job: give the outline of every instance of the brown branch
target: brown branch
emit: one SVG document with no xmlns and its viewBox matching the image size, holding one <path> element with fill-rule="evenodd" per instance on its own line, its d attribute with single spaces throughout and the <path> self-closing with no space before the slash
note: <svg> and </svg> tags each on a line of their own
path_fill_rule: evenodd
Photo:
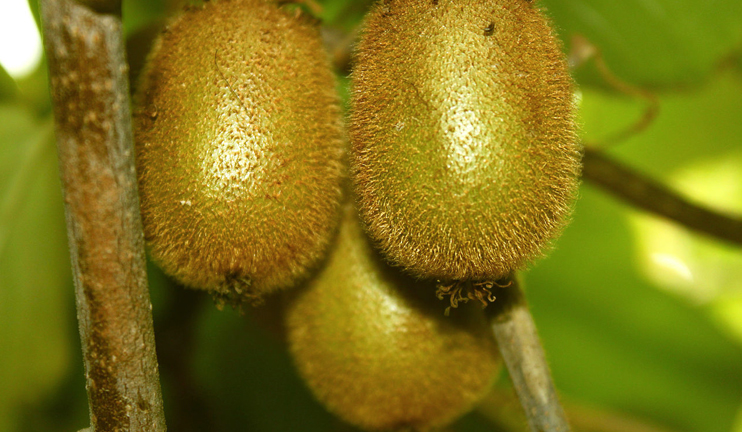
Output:
<svg viewBox="0 0 742 432">
<path fill-rule="evenodd" d="M 72 0 L 42 0 L 41 9 L 56 124 L 56 134 L 76 295 L 79 326 L 83 349 L 92 431 L 165 432 L 165 426 L 155 349 L 151 310 L 146 275 L 142 232 L 134 167 L 127 75 L 121 20 L 115 15 L 99 14 Z"/>
<path fill-rule="evenodd" d="M 517 279 L 513 275 L 510 279 L 511 285 L 497 292 L 497 301 L 487 308 L 493 330 L 514 387 L 528 420 L 531 432 L 569 432 L 570 428 L 557 396 L 551 376 L 534 322 Z"/>
<path fill-rule="evenodd" d="M 742 217 L 735 217 L 716 212 L 690 202 L 661 184 L 650 179 L 622 165 L 596 150 L 586 148 L 583 160 L 583 177 L 602 187 L 611 193 L 627 201 L 635 206 L 675 221 L 689 228 L 732 243 L 742 244 Z"/>
</svg>

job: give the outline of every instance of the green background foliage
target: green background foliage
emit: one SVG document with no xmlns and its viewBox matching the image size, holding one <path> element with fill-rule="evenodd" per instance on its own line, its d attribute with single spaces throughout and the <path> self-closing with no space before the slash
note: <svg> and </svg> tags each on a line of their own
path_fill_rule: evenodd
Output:
<svg viewBox="0 0 742 432">
<path fill-rule="evenodd" d="M 742 249 L 699 235 L 631 207 L 585 181 L 572 222 L 549 256 L 534 264 L 524 275 L 528 296 L 559 389 L 568 406 L 596 409 L 680 432 L 742 432 Z M 660 101 L 661 113 L 645 131 L 605 150 L 614 157 L 671 186 L 693 200 L 718 209 L 742 214 L 742 2 L 735 0 L 700 1 L 694 0 L 543 0 L 568 50 L 575 35 L 583 35 L 602 52 L 610 69 L 623 80 L 654 92 Z M 15 81 L 0 68 L 0 431 L 75 431 L 89 425 L 55 148 L 50 133 L 50 104 L 44 63 L 29 77 Z M 314 400 L 295 373 L 271 314 L 271 304 L 242 316 L 232 310 L 218 311 L 203 293 L 181 290 L 152 266 L 150 278 L 166 412 L 172 431 L 302 431 L 353 430 L 328 414 Z M 587 66 L 576 69 L 584 142 L 591 146 L 632 124 L 643 112 L 647 102 L 618 92 Z M 177 8 L 176 1 L 124 0 L 124 17 L 133 71 L 139 67 L 158 25 Z M 347 32 L 357 28 L 370 2 L 366 0 L 325 0 L 322 17 L 327 26 Z M 454 431 L 498 430 L 498 422 L 478 411 L 451 426 Z M 497 387 L 508 391 L 505 377 Z"/>
</svg>

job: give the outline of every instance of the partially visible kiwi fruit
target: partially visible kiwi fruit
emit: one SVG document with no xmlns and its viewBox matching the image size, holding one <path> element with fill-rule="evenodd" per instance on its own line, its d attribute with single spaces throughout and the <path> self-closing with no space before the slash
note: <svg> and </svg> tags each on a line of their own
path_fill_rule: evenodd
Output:
<svg viewBox="0 0 742 432">
<path fill-rule="evenodd" d="M 216 0 L 188 9 L 168 26 L 153 48 L 136 94 L 135 126 L 136 156 L 145 236 L 154 259 L 165 271 L 187 286 L 206 289 L 229 300 L 256 299 L 269 292 L 294 284 L 322 257 L 337 224 L 341 189 L 343 146 L 340 108 L 333 75 L 316 22 L 296 11 L 289 13 L 265 0 Z"/>
<path fill-rule="evenodd" d="M 572 84 L 560 45 L 543 13 L 531 0 L 381 0 L 369 12 L 356 50 L 352 81 L 350 128 L 352 173 L 359 197 L 358 206 L 369 232 L 391 262 L 402 266 L 414 275 L 449 281 L 494 281 L 530 263 L 559 235 L 569 216 L 578 186 L 580 159 Z"/>
<path fill-rule="evenodd" d="M 499 351 L 480 307 L 460 309 L 445 318 L 436 299 L 424 293 L 435 285 L 434 281 L 422 282 L 402 273 L 384 262 L 373 249 L 353 208 L 349 205 L 342 223 L 338 240 L 325 267 L 305 288 L 293 293 L 286 310 L 286 325 L 290 350 L 299 371 L 315 395 L 329 410 L 350 423 L 368 430 L 407 430 L 420 431 L 445 425 L 467 411 L 490 387 L 500 368 Z"/>
</svg>

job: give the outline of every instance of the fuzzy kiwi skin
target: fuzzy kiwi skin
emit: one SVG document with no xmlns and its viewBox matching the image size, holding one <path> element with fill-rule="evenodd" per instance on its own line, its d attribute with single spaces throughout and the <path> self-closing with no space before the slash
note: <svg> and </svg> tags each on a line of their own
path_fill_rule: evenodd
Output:
<svg viewBox="0 0 742 432">
<path fill-rule="evenodd" d="M 473 304 L 453 311 L 450 317 L 444 316 L 437 298 L 424 294 L 435 287 L 435 282 L 421 282 L 386 264 L 373 249 L 354 210 L 349 208 L 342 223 L 337 243 L 325 267 L 305 288 L 291 293 L 294 297 L 286 308 L 286 326 L 290 350 L 299 371 L 315 395 L 329 410 L 350 423 L 367 430 L 408 430 L 421 431 L 445 425 L 464 413 L 489 390 L 500 368 L 501 362 L 496 344 L 481 309 Z"/>
<path fill-rule="evenodd" d="M 418 276 L 450 280 L 491 280 L 501 278 L 533 261 L 559 235 L 570 214 L 579 181 L 581 151 L 577 139 L 572 84 L 559 42 L 541 11 L 531 2 L 523 0 L 382 0 L 369 12 L 355 55 L 350 119 L 351 163 L 360 211 L 370 233 L 390 260 Z"/>
<path fill-rule="evenodd" d="M 310 20 L 281 10 L 274 4 L 260 0 L 219 0 L 206 3 L 203 7 L 191 7 L 168 26 L 154 46 L 136 94 L 135 127 L 136 157 L 145 237 L 154 259 L 165 271 L 187 286 L 205 289 L 229 299 L 258 298 L 271 291 L 289 286 L 305 275 L 322 256 L 338 224 L 343 152 L 341 118 L 334 77 L 317 28 Z"/>
</svg>

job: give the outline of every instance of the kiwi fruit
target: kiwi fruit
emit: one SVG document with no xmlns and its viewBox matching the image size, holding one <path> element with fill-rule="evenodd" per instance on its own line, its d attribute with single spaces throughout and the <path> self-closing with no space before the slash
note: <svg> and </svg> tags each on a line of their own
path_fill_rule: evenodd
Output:
<svg viewBox="0 0 742 432">
<path fill-rule="evenodd" d="M 561 47 L 542 11 L 530 0 L 387 0 L 377 3 L 368 14 L 355 54 L 350 113 L 351 166 L 361 214 L 370 234 L 390 261 L 415 275 L 449 281 L 494 281 L 522 268 L 541 255 L 562 230 L 569 217 L 579 182 L 581 149 L 578 142 L 572 84 Z"/>
<path fill-rule="evenodd" d="M 353 208 L 348 206 L 336 244 L 322 271 L 300 290 L 291 293 L 285 316 L 289 347 L 299 372 L 315 395 L 329 410 L 348 422 L 367 430 L 407 430 L 420 431 L 445 425 L 472 407 L 490 388 L 500 369 L 501 363 L 497 346 L 480 307 L 457 310 L 448 317 L 444 316 L 435 297 L 424 294 L 436 281 L 420 281 L 387 264 L 372 247 Z"/>
<path fill-rule="evenodd" d="M 145 238 L 155 261 L 169 274 L 187 286 L 205 289 L 229 300 L 258 299 L 266 293 L 295 284 L 322 256 L 338 224 L 343 170 L 343 143 L 340 107 L 333 74 L 316 22 L 297 11 L 288 12 L 264 0 L 215 0 L 198 7 L 189 7 L 166 28 L 151 52 L 135 97 L 135 126 L 136 158 Z"/>
</svg>

